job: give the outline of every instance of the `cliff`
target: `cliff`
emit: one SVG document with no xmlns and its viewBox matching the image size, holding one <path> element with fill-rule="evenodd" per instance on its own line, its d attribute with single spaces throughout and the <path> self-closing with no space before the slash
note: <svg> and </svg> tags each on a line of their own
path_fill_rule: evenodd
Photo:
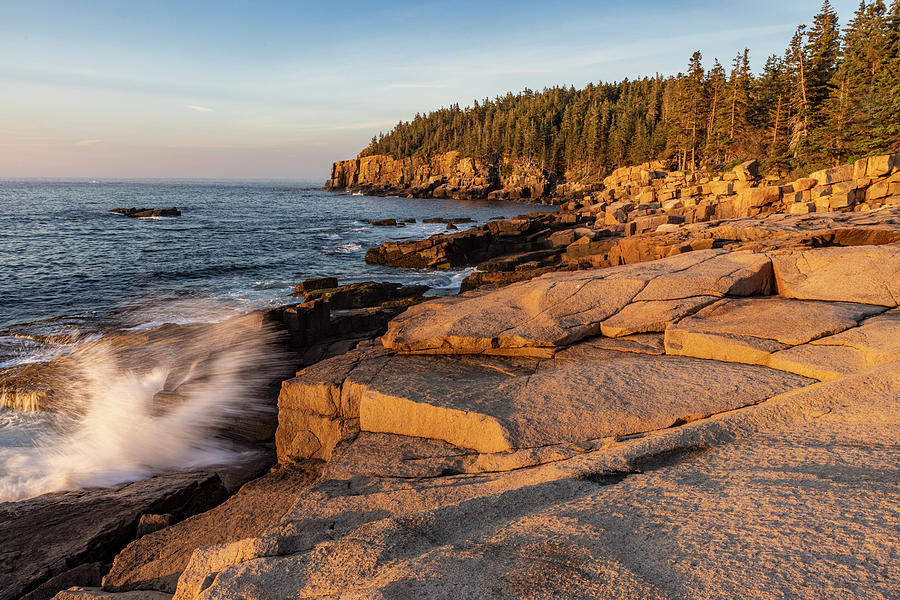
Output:
<svg viewBox="0 0 900 600">
<path fill-rule="evenodd" d="M 542 198 L 553 189 L 553 181 L 550 175 L 527 162 L 496 164 L 461 156 L 456 150 L 428 158 L 411 157 L 398 160 L 388 155 L 361 155 L 358 159 L 335 162 L 324 188 L 334 190 L 362 190 L 372 194 L 385 194 L 421 197 L 472 199 L 480 198 L 533 199 Z"/>
</svg>

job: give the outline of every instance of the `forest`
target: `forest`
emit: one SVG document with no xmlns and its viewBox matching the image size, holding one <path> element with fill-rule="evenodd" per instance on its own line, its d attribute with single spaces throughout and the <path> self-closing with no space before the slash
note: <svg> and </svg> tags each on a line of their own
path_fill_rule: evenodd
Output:
<svg viewBox="0 0 900 600">
<path fill-rule="evenodd" d="M 363 154 L 387 154 L 396 158 L 428 156 L 452 150 L 493 163 L 525 162 L 571 179 L 606 173 L 620 166 L 665 159 L 681 170 L 726 168 L 750 157 L 759 159 L 765 172 L 787 174 L 840 164 L 869 154 L 900 151 L 900 1 L 862 1 L 843 29 L 830 2 L 826 0 L 810 24 L 798 25 L 783 54 L 769 56 L 761 73 L 752 73 L 749 49 L 741 49 L 726 67 L 717 60 L 705 67 L 700 51 L 692 53 L 685 73 L 589 85 L 584 88 L 554 87 L 477 101 L 462 110 L 457 104 L 397 124 L 390 132 L 375 137 Z"/>
</svg>

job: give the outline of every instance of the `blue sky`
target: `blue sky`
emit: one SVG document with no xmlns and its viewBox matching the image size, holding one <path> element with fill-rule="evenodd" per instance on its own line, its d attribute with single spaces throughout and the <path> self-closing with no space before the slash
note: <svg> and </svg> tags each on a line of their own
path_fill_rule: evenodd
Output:
<svg viewBox="0 0 900 600">
<path fill-rule="evenodd" d="M 692 51 L 699 48 L 708 68 L 717 56 L 726 66 L 738 50 L 749 46 L 756 72 L 770 53 L 781 54 L 797 24 L 810 21 L 822 2 L 758 0 L 754 2 L 685 1 L 503 2 L 438 1 L 394 2 L 170 1 L 0 1 L 0 177 L 200 177 L 325 179 L 332 161 L 352 157 L 378 132 L 403 119 L 455 102 L 466 105 L 476 99 L 558 84 L 575 85 L 683 70 Z M 831 0 L 844 25 L 857 5 L 857 0 Z"/>
</svg>

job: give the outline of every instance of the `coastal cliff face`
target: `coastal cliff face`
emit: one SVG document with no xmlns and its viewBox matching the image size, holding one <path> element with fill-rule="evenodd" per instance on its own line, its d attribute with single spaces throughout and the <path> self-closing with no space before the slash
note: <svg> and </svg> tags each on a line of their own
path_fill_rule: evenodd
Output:
<svg viewBox="0 0 900 600">
<path fill-rule="evenodd" d="M 881 155 L 861 159 L 853 163 L 819 171 L 792 182 L 785 182 L 774 176 L 762 177 L 757 160 L 749 160 L 725 172 L 669 170 L 667 162 L 655 161 L 617 169 L 603 179 L 568 173 L 557 178 L 529 162 L 504 162 L 492 164 L 461 155 L 454 151 L 428 158 L 412 157 L 398 160 L 386 155 L 365 155 L 365 150 L 359 158 L 333 163 L 331 174 L 325 185 L 325 189 L 360 191 L 370 194 L 426 198 L 489 199 L 525 200 L 557 205 L 574 202 L 608 211 L 607 226 L 622 223 L 630 210 L 638 209 L 640 216 L 683 209 L 693 213 L 697 221 L 758 215 L 770 212 L 799 213 L 858 210 L 858 206 L 870 205 L 896 193 L 900 184 L 900 155 Z"/>
<path fill-rule="evenodd" d="M 528 163 L 493 164 L 469 157 L 462 157 L 456 150 L 427 158 L 411 157 L 398 160 L 386 155 L 363 155 L 356 159 L 333 163 L 331 175 L 325 185 L 326 189 L 362 190 L 375 194 L 394 194 L 415 197 L 456 198 L 461 199 L 487 198 L 526 199 L 544 197 L 552 188 L 552 179 L 548 174 Z"/>
</svg>

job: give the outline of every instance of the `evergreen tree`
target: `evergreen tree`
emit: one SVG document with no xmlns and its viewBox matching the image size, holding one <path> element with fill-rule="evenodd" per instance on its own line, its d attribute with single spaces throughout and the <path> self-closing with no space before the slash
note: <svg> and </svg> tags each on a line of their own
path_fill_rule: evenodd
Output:
<svg viewBox="0 0 900 600">
<path fill-rule="evenodd" d="M 706 126 L 705 153 L 706 163 L 717 164 L 722 162 L 724 158 L 724 145 L 725 137 L 722 125 L 724 111 L 722 109 L 726 85 L 726 74 L 724 68 L 716 58 L 713 66 L 708 75 L 706 83 L 709 102 L 709 113 Z"/>
<path fill-rule="evenodd" d="M 813 25 L 808 29 L 806 46 L 804 50 L 807 58 L 805 73 L 809 103 L 814 106 L 819 106 L 828 94 L 828 86 L 836 70 L 840 51 L 840 34 L 837 15 L 831 6 L 829 0 L 825 0 L 820 10 L 813 20 Z"/>
<path fill-rule="evenodd" d="M 506 175 L 515 161 L 525 161 L 560 175 L 598 177 L 620 166 L 658 159 L 676 162 L 679 168 L 690 169 L 703 165 L 715 166 L 753 156 L 762 159 L 767 167 L 782 171 L 839 163 L 875 152 L 900 151 L 900 0 L 863 0 L 842 33 L 838 28 L 838 17 L 827 0 L 809 26 L 799 25 L 782 57 L 770 56 L 758 78 L 750 70 L 748 48 L 737 53 L 728 74 L 718 61 L 705 73 L 700 52 L 692 54 L 685 74 L 592 84 L 579 91 L 572 86 L 547 88 L 538 92 L 529 89 L 475 102 L 465 109 L 456 104 L 400 122 L 391 131 L 374 137 L 363 153 L 426 157 L 452 150 L 492 162 L 503 163 Z"/>
<path fill-rule="evenodd" d="M 810 101 L 809 103 L 808 59 L 804 42 L 806 34 L 806 25 L 801 25 L 797 29 L 786 52 L 785 60 L 786 74 L 790 84 L 790 94 L 789 117 L 791 132 L 790 148 L 794 151 L 795 155 L 799 154 L 799 147 L 809 133 Z"/>
</svg>

